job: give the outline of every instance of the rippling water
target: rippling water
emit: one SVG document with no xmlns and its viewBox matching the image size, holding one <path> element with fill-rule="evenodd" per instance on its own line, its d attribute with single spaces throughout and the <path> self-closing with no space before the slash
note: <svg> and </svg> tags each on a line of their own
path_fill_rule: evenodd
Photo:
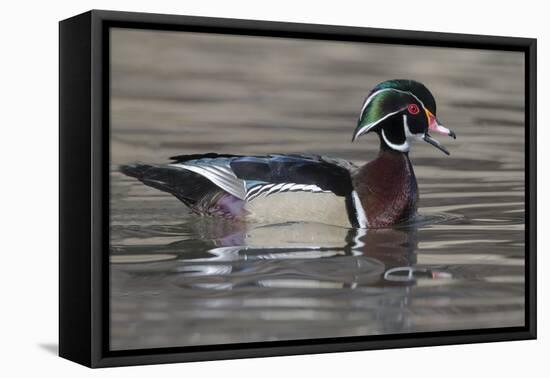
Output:
<svg viewBox="0 0 550 378">
<path fill-rule="evenodd" d="M 176 33 L 118 30 L 112 34 L 111 257 L 111 346 L 112 350 L 432 331 L 524 325 L 524 231 L 523 58 L 519 53 L 377 45 L 341 44 L 313 41 L 208 36 Z M 176 154 L 210 152 L 242 153 L 299 152 L 324 154 L 349 159 L 360 165 L 374 157 L 378 144 L 373 136 L 354 144 L 349 143 L 362 100 L 377 82 L 396 77 L 415 79 L 429 86 L 438 101 L 438 117 L 459 136 L 456 141 L 440 139 L 452 153 L 449 158 L 427 145 L 415 145 L 411 154 L 420 189 L 420 216 L 409 224 L 390 229 L 358 230 L 308 223 L 242 225 L 189 214 L 178 200 L 119 174 L 118 165 L 132 161 L 161 162 Z"/>
</svg>

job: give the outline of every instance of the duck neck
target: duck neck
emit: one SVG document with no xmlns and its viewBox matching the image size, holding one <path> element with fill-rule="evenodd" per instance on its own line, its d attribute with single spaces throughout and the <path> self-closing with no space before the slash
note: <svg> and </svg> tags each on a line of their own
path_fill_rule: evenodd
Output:
<svg viewBox="0 0 550 378">
<path fill-rule="evenodd" d="M 369 227 L 387 227 L 408 220 L 416 214 L 418 195 L 417 183 L 412 165 L 406 152 L 401 152 L 386 148 L 381 148 L 377 158 L 360 168 L 354 179 L 354 187 L 365 213 Z"/>
</svg>

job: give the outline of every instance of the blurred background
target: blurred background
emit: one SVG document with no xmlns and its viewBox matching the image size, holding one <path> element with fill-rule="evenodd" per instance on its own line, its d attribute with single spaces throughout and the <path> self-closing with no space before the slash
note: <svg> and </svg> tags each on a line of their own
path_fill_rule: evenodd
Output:
<svg viewBox="0 0 550 378">
<path fill-rule="evenodd" d="M 310 338 L 512 326 L 523 325 L 524 297 L 524 60 L 521 53 L 464 49 L 434 48 L 120 29 L 111 32 L 111 294 L 111 348 L 125 349 Z M 350 143 L 364 97 L 379 82 L 396 77 L 423 82 L 437 98 L 437 117 L 457 134 L 457 141 L 438 136 L 451 152 L 450 158 L 425 143 L 414 145 L 411 155 L 420 190 L 420 222 L 403 228 L 362 232 L 320 225 L 238 226 L 192 216 L 178 200 L 119 174 L 118 165 L 135 161 L 163 163 L 172 155 L 211 152 L 249 154 L 280 152 L 314 153 L 349 159 L 360 165 L 376 156 L 378 145 L 375 135 Z"/>
</svg>

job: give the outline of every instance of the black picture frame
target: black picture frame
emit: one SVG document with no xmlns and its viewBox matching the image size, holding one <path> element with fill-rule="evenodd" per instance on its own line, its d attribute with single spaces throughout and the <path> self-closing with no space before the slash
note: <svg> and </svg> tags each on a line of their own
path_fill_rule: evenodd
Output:
<svg viewBox="0 0 550 378">
<path fill-rule="evenodd" d="M 93 10 L 60 22 L 59 27 L 59 125 L 60 129 L 59 152 L 60 161 L 59 288 L 59 355 L 89 367 L 99 367 L 255 357 L 425 346 L 532 339 L 536 338 L 536 39 L 365 28 L 213 18 Z M 112 27 L 282 37 L 393 44 L 518 51 L 525 53 L 525 141 L 526 165 L 525 170 L 526 198 L 525 241 L 526 245 L 525 294 L 525 327 L 415 333 L 407 334 L 234 344 L 120 351 L 110 351 L 108 347 L 109 301 L 109 241 L 108 216 L 109 183 L 108 174 L 109 152 L 109 47 L 108 30 Z"/>
</svg>

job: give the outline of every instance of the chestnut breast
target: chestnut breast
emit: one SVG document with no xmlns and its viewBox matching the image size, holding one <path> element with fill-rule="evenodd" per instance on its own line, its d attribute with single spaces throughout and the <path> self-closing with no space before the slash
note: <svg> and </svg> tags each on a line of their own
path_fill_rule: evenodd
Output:
<svg viewBox="0 0 550 378">
<path fill-rule="evenodd" d="M 367 217 L 368 227 L 374 228 L 391 226 L 409 219 L 416 215 L 418 196 L 417 184 L 412 165 L 406 153 L 382 150 L 377 158 L 360 168 L 353 178 L 353 184 Z"/>
</svg>

